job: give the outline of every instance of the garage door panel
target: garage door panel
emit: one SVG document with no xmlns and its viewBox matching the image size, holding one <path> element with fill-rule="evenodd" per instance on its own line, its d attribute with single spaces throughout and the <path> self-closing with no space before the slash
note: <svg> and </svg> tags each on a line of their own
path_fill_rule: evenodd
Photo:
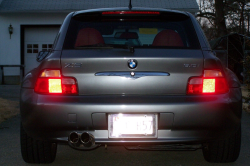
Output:
<svg viewBox="0 0 250 166">
<path fill-rule="evenodd" d="M 59 29 L 60 28 L 53 28 L 47 27 L 49 28 L 25 28 L 25 40 L 33 42 L 38 41 L 49 41 L 53 43 L 56 35 L 58 33 Z"/>
<path fill-rule="evenodd" d="M 36 57 L 40 50 L 41 51 L 47 51 L 51 50 L 55 38 L 59 30 L 59 28 L 52 28 L 48 27 L 46 28 L 42 27 L 44 28 L 26 28 L 25 31 L 25 39 L 24 52 L 25 50 L 24 56 L 25 70 L 25 74 L 34 68 L 35 68 L 41 63 L 36 61 Z"/>
</svg>

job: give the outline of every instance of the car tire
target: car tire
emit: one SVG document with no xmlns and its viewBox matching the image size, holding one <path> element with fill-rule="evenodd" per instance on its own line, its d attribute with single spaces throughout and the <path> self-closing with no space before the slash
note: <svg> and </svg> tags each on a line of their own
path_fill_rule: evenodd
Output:
<svg viewBox="0 0 250 166">
<path fill-rule="evenodd" d="M 30 163 L 51 163 L 55 160 L 57 149 L 57 145 L 56 143 L 52 143 L 48 141 L 46 141 L 36 140 L 31 137 L 27 135 L 23 128 L 22 123 L 20 126 L 20 133 L 21 151 L 22 157 L 25 162 Z"/>
<path fill-rule="evenodd" d="M 240 152 L 241 140 L 241 127 L 239 127 L 239 128 L 235 134 L 231 137 L 224 140 L 220 140 L 211 142 L 204 144 L 202 151 L 203 151 L 203 155 L 206 161 L 214 163 L 222 163 L 235 162 L 238 158 Z"/>
</svg>

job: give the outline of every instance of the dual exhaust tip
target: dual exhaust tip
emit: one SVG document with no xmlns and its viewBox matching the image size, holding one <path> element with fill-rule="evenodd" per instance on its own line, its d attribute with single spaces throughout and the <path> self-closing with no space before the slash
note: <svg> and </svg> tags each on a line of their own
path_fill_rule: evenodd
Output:
<svg viewBox="0 0 250 166">
<path fill-rule="evenodd" d="M 95 139 L 93 135 L 86 132 L 84 132 L 81 134 L 76 132 L 72 132 L 69 136 L 69 143 L 75 146 L 76 146 L 80 147 L 81 145 L 81 144 L 85 147 L 90 147 L 95 145 Z"/>
</svg>

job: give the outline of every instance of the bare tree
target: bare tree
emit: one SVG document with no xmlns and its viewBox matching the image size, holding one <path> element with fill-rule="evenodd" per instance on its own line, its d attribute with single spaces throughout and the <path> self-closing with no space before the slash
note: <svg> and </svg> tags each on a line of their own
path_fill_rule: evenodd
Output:
<svg viewBox="0 0 250 166">
<path fill-rule="evenodd" d="M 206 27 L 206 30 L 204 30 L 207 35 L 209 34 L 208 38 L 214 38 L 218 37 L 223 36 L 229 33 L 234 32 L 242 34 L 248 34 L 249 30 L 249 22 L 250 4 L 250 0 L 199 0 L 200 10 L 197 15 L 199 19 L 202 26 L 202 27 Z M 208 33 L 209 30 L 216 34 L 212 36 L 210 35 L 213 33 Z"/>
<path fill-rule="evenodd" d="M 229 23 L 228 28 L 231 32 L 232 31 L 242 34 L 246 34 L 249 26 L 248 20 L 250 9 L 249 11 L 250 4 L 249 6 L 250 0 L 228 0 L 226 5 L 227 11 L 227 18 L 226 18 Z"/>
<path fill-rule="evenodd" d="M 223 0 L 200 0 L 200 10 L 196 17 L 199 17 L 204 18 L 208 20 L 212 29 L 216 29 L 216 33 L 215 37 L 223 36 L 227 34 L 226 22 L 225 17 L 225 13 L 224 9 L 225 3 Z M 201 23 L 202 24 L 205 22 Z"/>
<path fill-rule="evenodd" d="M 215 21 L 217 28 L 217 36 L 223 36 L 227 35 L 227 30 L 226 26 L 225 13 L 224 9 L 225 3 L 223 0 L 215 0 Z"/>
</svg>

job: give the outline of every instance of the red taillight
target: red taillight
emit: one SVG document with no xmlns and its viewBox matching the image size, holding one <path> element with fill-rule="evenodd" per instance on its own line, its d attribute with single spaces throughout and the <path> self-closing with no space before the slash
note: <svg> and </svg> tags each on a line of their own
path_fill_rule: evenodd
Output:
<svg viewBox="0 0 250 166">
<path fill-rule="evenodd" d="M 193 77 L 189 79 L 187 90 L 187 94 L 220 94 L 228 92 L 229 88 L 226 80 L 223 76 L 222 72 L 219 70 L 205 70 L 204 73 L 203 77 Z"/>
<path fill-rule="evenodd" d="M 147 15 L 159 15 L 160 13 L 159 12 L 147 11 L 111 11 L 109 12 L 102 12 L 102 15 L 115 15 L 128 14 L 132 14 Z"/>
<path fill-rule="evenodd" d="M 75 78 L 67 77 L 62 77 L 60 73 L 60 70 L 50 70 L 46 69 L 41 73 L 36 82 L 35 89 L 34 89 L 36 93 L 45 94 L 78 94 L 78 92 Z"/>
</svg>

